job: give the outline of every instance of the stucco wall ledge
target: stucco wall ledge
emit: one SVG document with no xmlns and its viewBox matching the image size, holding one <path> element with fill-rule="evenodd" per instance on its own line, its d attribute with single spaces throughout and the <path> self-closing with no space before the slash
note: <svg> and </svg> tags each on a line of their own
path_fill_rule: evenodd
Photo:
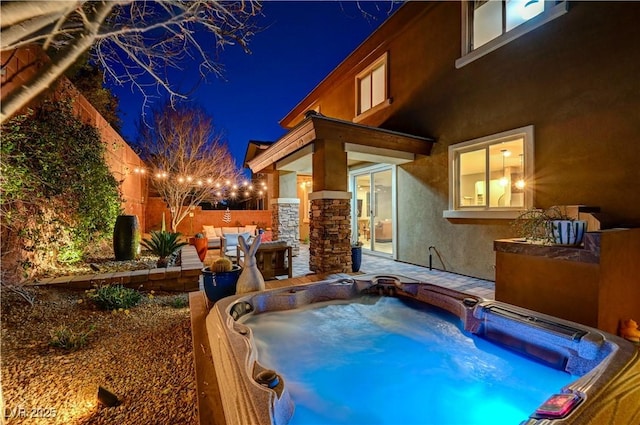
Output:
<svg viewBox="0 0 640 425">
<path fill-rule="evenodd" d="M 352 199 L 352 192 L 334 191 L 324 190 L 320 191 L 309 193 L 309 200 L 332 199 Z"/>
</svg>

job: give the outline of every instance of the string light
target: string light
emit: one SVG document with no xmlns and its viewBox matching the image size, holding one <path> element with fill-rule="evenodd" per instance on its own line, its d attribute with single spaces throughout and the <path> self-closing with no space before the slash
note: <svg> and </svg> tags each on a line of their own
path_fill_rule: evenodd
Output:
<svg viewBox="0 0 640 425">
<path fill-rule="evenodd" d="M 236 184 L 229 179 L 225 179 L 224 183 L 220 181 L 216 181 L 211 177 L 201 178 L 197 178 L 191 175 L 181 175 L 174 178 L 180 184 L 191 184 L 195 186 L 202 187 L 208 186 L 215 190 L 214 195 L 218 198 L 223 198 L 227 197 L 234 198 L 238 197 L 238 189 L 242 187 L 242 192 L 245 197 L 250 197 L 252 193 L 259 197 L 265 196 L 267 185 L 265 181 L 259 181 L 255 185 L 246 179 Z M 165 171 L 158 170 L 152 176 L 159 180 L 166 180 L 170 179 L 170 175 Z M 137 167 L 132 170 L 136 174 L 144 175 L 147 170 L 142 167 Z M 255 190 L 260 186 L 262 190 Z"/>
</svg>

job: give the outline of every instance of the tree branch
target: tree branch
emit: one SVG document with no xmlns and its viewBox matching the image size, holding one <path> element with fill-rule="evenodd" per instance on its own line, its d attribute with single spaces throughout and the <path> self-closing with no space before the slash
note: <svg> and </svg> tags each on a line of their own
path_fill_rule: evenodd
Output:
<svg viewBox="0 0 640 425">
<path fill-rule="evenodd" d="M 2 3 L 2 31 L 0 35 L 2 51 L 8 51 L 34 42 L 58 51 L 51 63 L 4 100 L 0 117 L 1 123 L 49 86 L 84 52 L 91 46 L 93 56 L 103 67 L 107 76 L 119 84 L 131 83 L 132 89 L 140 91 L 145 97 L 145 105 L 153 95 L 149 89 L 154 85 L 159 93 L 166 92 L 172 100 L 185 97 L 169 80 L 169 71 L 180 68 L 180 63 L 185 57 L 198 58 L 201 78 L 210 72 L 220 76 L 222 71 L 214 56 L 216 50 L 203 47 L 206 35 L 213 38 L 217 47 L 236 43 L 246 50 L 248 40 L 253 34 L 249 21 L 260 11 L 260 3 L 252 1 L 195 0 L 191 1 L 173 0 L 158 1 L 144 0 L 121 0 L 116 2 L 71 1 L 51 2 L 26 1 Z"/>
<path fill-rule="evenodd" d="M 108 16 L 115 3 L 107 2 L 100 2 L 94 17 L 94 24 L 89 28 L 86 36 L 75 39 L 75 43 L 70 45 L 59 55 L 41 69 L 39 73 L 35 74 L 32 80 L 17 88 L 3 99 L 0 115 L 0 123 L 5 121 L 35 97 L 52 85 L 64 72 L 69 67 L 92 45 L 95 34 L 98 30 L 101 22 Z"/>
</svg>

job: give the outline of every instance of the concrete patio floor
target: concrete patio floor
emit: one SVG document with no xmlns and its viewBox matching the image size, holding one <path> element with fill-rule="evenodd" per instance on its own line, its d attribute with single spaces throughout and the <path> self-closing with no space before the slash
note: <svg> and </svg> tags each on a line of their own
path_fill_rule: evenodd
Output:
<svg viewBox="0 0 640 425">
<path fill-rule="evenodd" d="M 426 283 L 430 283 L 489 299 L 495 299 L 495 282 L 444 271 L 434 269 L 430 270 L 426 267 L 401 262 L 368 253 L 363 249 L 362 262 L 360 272 L 367 274 L 392 274 L 403 275 Z M 292 278 L 298 278 L 313 274 L 309 269 L 309 245 L 301 244 L 299 254 L 293 257 L 293 267 Z M 219 256 L 219 251 L 211 249 L 207 255 L 207 264 Z M 286 282 L 266 281 L 266 288 L 279 287 Z M 202 283 L 202 277 L 200 277 L 200 290 L 204 290 Z M 287 278 L 287 276 L 281 276 L 277 278 L 281 281 Z"/>
<path fill-rule="evenodd" d="M 406 276 L 414 279 L 483 297 L 489 299 L 495 299 L 495 282 L 462 275 L 434 269 L 430 270 L 426 267 L 405 263 L 367 253 L 363 250 L 362 262 L 360 272 L 367 274 L 397 274 Z M 293 257 L 293 278 L 303 276 L 312 273 L 309 269 L 309 246 L 301 243 L 299 255 Z"/>
</svg>

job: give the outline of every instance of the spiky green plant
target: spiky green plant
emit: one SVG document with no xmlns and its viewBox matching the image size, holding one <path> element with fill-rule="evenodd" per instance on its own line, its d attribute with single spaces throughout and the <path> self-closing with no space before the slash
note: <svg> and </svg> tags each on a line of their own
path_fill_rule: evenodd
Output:
<svg viewBox="0 0 640 425">
<path fill-rule="evenodd" d="M 94 302 L 98 307 L 104 310 L 111 310 L 128 309 L 137 305 L 140 303 L 142 296 L 139 292 L 134 289 L 124 287 L 121 285 L 110 285 L 102 285 L 90 290 L 86 291 L 87 298 Z"/>
<path fill-rule="evenodd" d="M 167 267 L 168 263 L 168 258 L 180 248 L 189 244 L 186 242 L 179 240 L 181 234 L 177 232 L 176 233 L 163 231 L 151 231 L 151 239 L 144 239 L 141 243 L 141 245 L 152 252 L 152 254 L 157 255 L 159 258 L 157 262 L 157 267 Z"/>
<path fill-rule="evenodd" d="M 49 345 L 69 351 L 75 351 L 85 346 L 87 342 L 89 335 L 94 332 L 96 326 L 92 325 L 86 330 L 76 330 L 73 328 L 63 324 L 51 330 L 50 335 Z M 76 327 L 84 327 L 84 323 L 82 325 Z"/>
</svg>

